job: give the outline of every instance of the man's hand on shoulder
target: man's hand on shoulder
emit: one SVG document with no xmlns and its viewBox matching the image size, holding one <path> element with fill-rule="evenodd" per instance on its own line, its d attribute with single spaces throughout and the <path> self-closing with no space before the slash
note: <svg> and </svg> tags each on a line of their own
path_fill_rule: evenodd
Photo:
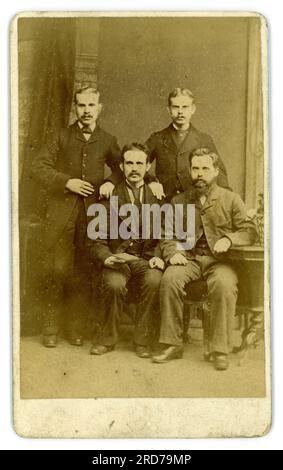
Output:
<svg viewBox="0 0 283 470">
<path fill-rule="evenodd" d="M 80 179 L 72 178 L 67 181 L 65 188 L 72 192 L 82 196 L 87 197 L 93 194 L 94 193 L 94 189 L 91 183 L 88 182 Z"/>
<path fill-rule="evenodd" d="M 115 187 L 113 183 L 109 182 L 106 182 L 100 186 L 99 191 L 100 198 L 104 198 L 109 199 L 113 192 L 114 188 Z"/>
<path fill-rule="evenodd" d="M 214 247 L 214 251 L 216 254 L 220 254 L 225 253 L 228 251 L 232 244 L 231 240 L 227 237 L 222 237 L 215 243 Z"/>
<path fill-rule="evenodd" d="M 147 186 L 149 186 L 153 194 L 158 200 L 162 200 L 165 196 L 164 190 L 163 189 L 163 185 L 160 183 L 156 182 L 152 182 Z"/>
<path fill-rule="evenodd" d="M 176 253 L 175 255 L 170 258 L 169 263 L 172 265 L 187 265 L 188 263 L 188 261 L 185 256 L 180 253 Z"/>
</svg>

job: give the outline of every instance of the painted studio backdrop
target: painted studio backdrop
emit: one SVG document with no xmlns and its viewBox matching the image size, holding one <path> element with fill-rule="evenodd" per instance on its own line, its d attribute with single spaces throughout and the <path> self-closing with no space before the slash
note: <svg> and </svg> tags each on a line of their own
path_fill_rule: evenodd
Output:
<svg viewBox="0 0 283 470">
<path fill-rule="evenodd" d="M 166 106 L 168 93 L 175 87 L 189 88 L 195 94 L 197 110 L 192 120 L 196 127 L 211 135 L 227 168 L 230 185 L 234 191 L 239 193 L 249 208 L 256 208 L 259 194 L 263 191 L 263 151 L 260 34 L 260 20 L 256 18 L 131 18 L 20 18 L 18 31 L 19 49 L 20 137 L 19 162 L 21 237 L 21 298 L 22 334 L 32 334 L 40 331 L 40 302 L 38 292 L 39 274 L 36 267 L 36 246 L 40 225 L 44 219 L 45 196 L 42 190 L 35 185 L 30 176 L 31 162 L 43 143 L 52 137 L 57 130 L 75 119 L 72 98 L 74 89 L 86 84 L 93 84 L 98 87 L 104 107 L 100 119 L 101 125 L 118 138 L 120 146 L 132 141 L 145 141 L 152 132 L 165 127 L 169 122 Z"/>
</svg>

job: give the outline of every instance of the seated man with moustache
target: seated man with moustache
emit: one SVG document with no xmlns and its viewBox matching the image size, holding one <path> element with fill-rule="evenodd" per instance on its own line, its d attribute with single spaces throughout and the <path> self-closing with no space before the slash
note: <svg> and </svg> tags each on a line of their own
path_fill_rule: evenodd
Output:
<svg viewBox="0 0 283 470">
<path fill-rule="evenodd" d="M 160 301 L 161 323 L 159 342 L 162 348 L 161 352 L 153 357 L 153 363 L 164 363 L 177 358 L 181 358 L 183 353 L 183 309 L 186 290 L 190 288 L 190 282 L 199 279 L 203 279 L 207 282 L 210 307 L 210 322 L 209 341 L 210 355 L 217 370 L 226 370 L 229 365 L 228 355 L 231 348 L 231 339 L 233 320 L 235 313 L 237 297 L 237 274 L 225 255 L 231 247 L 251 244 L 255 241 L 256 231 L 253 222 L 247 219 L 245 206 L 239 195 L 229 190 L 219 187 L 216 182 L 219 171 L 219 162 L 218 155 L 207 148 L 201 148 L 192 152 L 189 159 L 191 176 L 193 188 L 173 198 L 171 203 L 180 205 L 195 204 L 195 235 L 194 246 L 188 250 L 183 240 L 173 239 L 163 239 L 160 244 L 163 258 L 168 266 L 162 278 L 160 286 Z M 188 222 L 184 220 L 185 227 Z"/>
<path fill-rule="evenodd" d="M 98 338 L 92 347 L 90 353 L 96 355 L 102 355 L 113 350 L 118 340 L 119 321 L 125 304 L 127 291 L 129 287 L 129 283 L 134 284 L 138 295 L 137 312 L 135 324 L 134 337 L 135 350 L 138 357 L 147 358 L 151 356 L 151 346 L 156 331 L 155 324 L 158 319 L 159 288 L 164 262 L 157 256 L 158 250 L 158 240 L 151 239 L 142 239 L 142 224 L 140 224 L 140 233 L 130 238 L 126 236 L 122 239 L 120 228 L 116 237 L 110 234 L 114 227 L 109 224 L 105 224 L 107 234 L 102 233 L 101 236 L 91 242 L 91 248 L 94 260 L 100 262 L 103 266 L 100 283 L 101 305 L 104 316 L 104 323 Z M 139 209 L 138 213 L 140 216 L 142 204 L 158 204 L 158 200 L 153 194 L 149 186 L 144 183 L 144 177 L 150 166 L 148 159 L 148 150 L 144 145 L 136 143 L 123 147 L 120 166 L 125 178 L 115 187 L 110 201 L 105 201 L 104 206 L 108 208 L 107 216 L 111 218 L 111 199 L 116 196 L 118 200 L 117 220 L 120 227 L 126 221 L 126 216 L 120 215 L 124 212 L 122 206 L 136 205 Z M 92 238 L 88 229 L 89 237 Z"/>
</svg>

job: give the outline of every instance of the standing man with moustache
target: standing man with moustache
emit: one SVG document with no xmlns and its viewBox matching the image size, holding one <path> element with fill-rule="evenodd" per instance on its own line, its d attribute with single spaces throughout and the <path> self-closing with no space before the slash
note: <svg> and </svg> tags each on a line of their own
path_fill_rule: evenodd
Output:
<svg viewBox="0 0 283 470">
<path fill-rule="evenodd" d="M 189 163 L 189 155 L 195 149 L 203 147 L 209 148 L 213 152 L 217 152 L 215 145 L 211 137 L 195 128 L 190 122 L 196 110 L 196 106 L 194 101 L 194 97 L 191 91 L 187 89 L 176 88 L 169 94 L 168 101 L 168 111 L 172 121 L 168 128 L 153 133 L 146 142 L 146 144 L 150 151 L 150 161 L 156 161 L 155 174 L 158 180 L 163 186 L 163 190 L 169 202 L 174 196 L 190 188 L 191 182 Z M 218 185 L 224 187 L 229 188 L 226 167 L 219 156 L 219 174 L 217 180 Z M 157 185 L 157 182 L 152 184 Z"/>
<path fill-rule="evenodd" d="M 63 306 L 68 304 L 68 333 L 70 343 L 78 346 L 83 344 L 83 321 L 82 302 L 85 298 L 84 292 L 87 280 L 91 275 L 92 268 L 87 250 L 87 210 L 90 205 L 97 201 L 99 197 L 109 197 L 109 190 L 118 182 L 122 175 L 119 168 L 120 150 L 115 137 L 106 132 L 98 125 L 97 120 L 102 109 L 99 92 L 91 87 L 85 87 L 76 91 L 74 99 L 77 117 L 77 121 L 69 127 L 60 131 L 56 140 L 43 148 L 33 163 L 32 172 L 33 178 L 46 188 L 48 195 L 48 204 L 44 228 L 43 252 L 42 257 L 44 266 L 45 288 L 45 308 L 43 314 L 43 345 L 47 347 L 56 347 L 60 313 Z M 113 172 L 105 183 L 104 171 L 105 163 Z M 80 299 L 77 292 L 82 294 Z"/>
</svg>

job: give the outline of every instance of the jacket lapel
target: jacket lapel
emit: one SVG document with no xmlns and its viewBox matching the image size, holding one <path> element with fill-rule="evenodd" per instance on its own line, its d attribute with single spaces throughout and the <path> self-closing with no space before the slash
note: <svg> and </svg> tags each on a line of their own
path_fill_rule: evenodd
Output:
<svg viewBox="0 0 283 470">
<path fill-rule="evenodd" d="M 125 181 L 122 181 L 117 187 L 116 185 L 113 195 L 118 197 L 118 211 L 117 218 L 119 221 L 119 226 L 121 222 L 129 217 L 129 215 L 125 215 L 125 216 L 120 215 L 120 209 L 123 204 L 131 204 L 130 196 L 129 195 Z M 117 247 L 116 252 L 121 252 L 126 251 L 128 247 L 131 242 L 131 239 L 126 240 L 122 240 L 119 238 L 120 242 L 121 242 L 119 246 Z"/>
<path fill-rule="evenodd" d="M 76 139 L 82 141 L 82 142 L 86 142 L 86 139 L 85 139 L 83 134 L 78 124 L 78 121 L 77 121 L 73 124 L 75 136 Z"/>
<path fill-rule="evenodd" d="M 101 129 L 97 124 L 96 126 L 93 133 L 91 135 L 88 141 L 88 143 L 94 142 L 100 140 L 101 140 L 102 134 Z"/>
<path fill-rule="evenodd" d="M 118 197 L 118 218 L 121 220 L 123 220 L 127 218 L 129 216 L 123 216 L 119 215 L 120 209 L 121 206 L 125 204 L 130 204 L 131 202 L 129 194 L 124 180 L 115 188 L 113 195 Z"/>
<path fill-rule="evenodd" d="M 195 133 L 196 135 L 195 129 L 192 125 L 191 123 L 190 126 L 190 127 L 188 132 L 180 147 L 179 152 L 180 155 L 184 153 L 190 152 L 197 147 L 197 142 L 195 138 Z"/>
<path fill-rule="evenodd" d="M 144 203 L 148 204 L 152 204 L 156 203 L 156 200 L 151 190 L 147 184 L 145 184 L 144 187 Z"/>
<path fill-rule="evenodd" d="M 165 130 L 163 136 L 163 145 L 168 148 L 175 153 L 177 153 L 178 150 L 173 138 L 172 131 L 172 125 L 171 125 L 166 129 Z"/>
<path fill-rule="evenodd" d="M 219 188 L 216 183 L 210 190 L 207 195 L 207 198 L 203 207 L 204 210 L 213 207 L 213 206 L 215 202 L 218 198 L 219 192 Z"/>
</svg>

